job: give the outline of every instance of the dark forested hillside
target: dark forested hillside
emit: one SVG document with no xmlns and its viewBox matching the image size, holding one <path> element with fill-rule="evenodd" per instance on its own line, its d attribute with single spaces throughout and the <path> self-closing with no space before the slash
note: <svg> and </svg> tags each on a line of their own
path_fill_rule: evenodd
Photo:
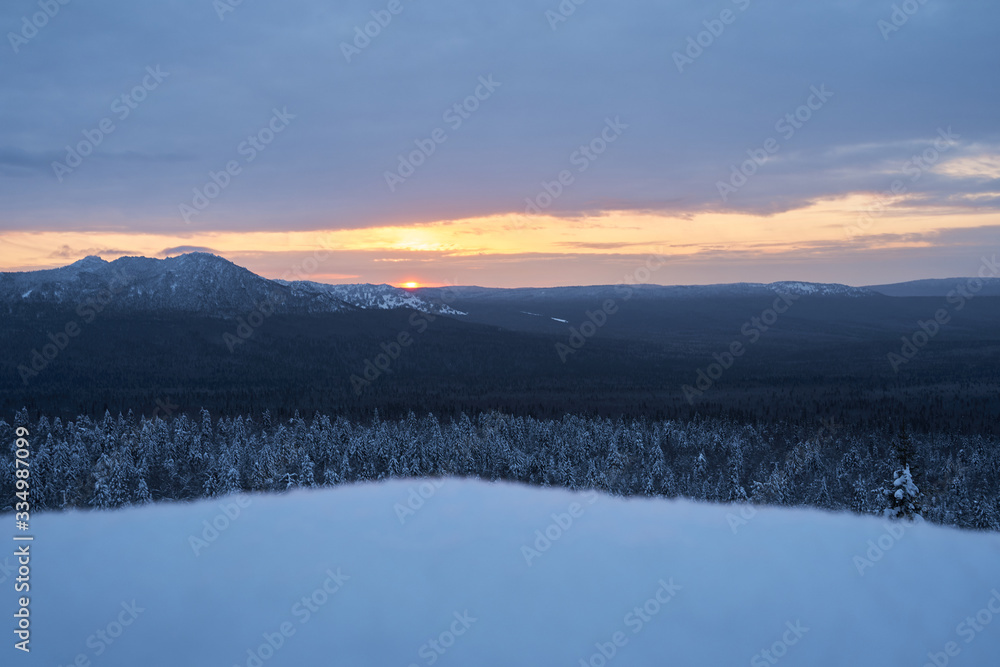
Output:
<svg viewBox="0 0 1000 667">
<path fill-rule="evenodd" d="M 1000 299 L 985 297 L 972 302 L 896 368 L 888 360 L 940 304 L 937 299 L 849 299 L 804 297 L 769 327 L 751 323 L 769 308 L 774 299 L 746 298 L 620 301 L 601 328 L 582 325 L 597 307 L 587 299 L 543 305 L 567 323 L 524 314 L 534 325 L 466 301 L 461 304 L 478 321 L 405 310 L 225 318 L 166 313 L 98 313 L 87 321 L 76 312 L 29 304 L 8 311 L 0 322 L 0 415 L 8 419 L 23 406 L 34 416 L 100 417 L 105 411 L 151 415 L 196 414 L 202 407 L 225 416 L 270 412 L 277 418 L 289 417 L 296 410 L 367 419 L 378 409 L 385 418 L 431 412 L 444 416 L 494 410 L 511 414 L 554 418 L 566 413 L 685 420 L 699 415 L 748 422 L 812 424 L 824 417 L 869 430 L 905 424 L 919 432 L 1000 434 Z M 726 358 L 734 342 L 743 346 L 739 358 Z M 70 322 L 79 326 L 75 336 L 63 335 Z M 500 318 L 507 326 L 484 320 Z"/>
<path fill-rule="evenodd" d="M 915 500 L 927 520 L 971 528 L 1000 529 L 1000 439 L 977 436 L 913 436 L 881 430 L 865 432 L 828 421 L 805 427 L 750 426 L 715 420 L 686 422 L 585 418 L 569 415 L 553 421 L 491 413 L 442 421 L 432 416 L 360 422 L 320 415 L 276 421 L 266 412 L 260 420 L 242 416 L 214 421 L 206 410 L 192 418 L 182 415 L 171 419 L 124 417 L 31 420 L 22 410 L 11 425 L 0 421 L 0 441 L 14 442 L 14 427 L 25 427 L 35 452 L 32 459 L 32 501 L 40 508 L 92 507 L 107 508 L 167 499 L 185 500 L 244 491 L 269 491 L 406 477 L 476 477 L 574 489 L 593 488 L 620 495 L 681 496 L 712 501 L 816 507 L 879 515 L 893 503 L 889 491 L 902 466 L 907 466 L 919 491 Z M 14 457 L 9 448 L 0 460 L 2 497 L 14 498 Z M 729 525 L 735 531 L 753 515 L 732 514 Z"/>
</svg>

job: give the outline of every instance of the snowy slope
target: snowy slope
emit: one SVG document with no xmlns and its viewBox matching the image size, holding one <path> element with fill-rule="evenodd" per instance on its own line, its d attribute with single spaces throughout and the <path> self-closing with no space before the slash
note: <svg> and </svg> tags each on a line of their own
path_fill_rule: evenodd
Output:
<svg viewBox="0 0 1000 667">
<path fill-rule="evenodd" d="M 268 306 L 285 313 L 320 313 L 407 308 L 444 315 L 464 315 L 442 303 L 431 302 L 405 290 L 387 285 L 329 285 L 307 281 L 268 280 L 222 258 L 208 253 L 195 252 L 164 259 L 137 257 L 122 257 L 110 263 L 94 255 L 59 269 L 14 273 L 0 273 L 0 304 L 58 304 L 75 307 L 90 300 L 107 305 L 111 310 L 140 311 L 171 311 L 212 315 L 240 315 Z"/>
<path fill-rule="evenodd" d="M 216 315 L 244 315 L 262 307 L 269 307 L 278 312 L 339 312 L 353 310 L 349 305 L 325 295 L 297 296 L 288 287 L 261 277 L 220 257 L 206 253 L 190 253 L 160 260 L 142 257 L 122 257 L 110 263 L 98 257 L 88 257 L 65 267 L 51 270 L 16 273 L 0 273 L 0 303 L 58 304 L 75 308 L 81 304 L 96 303 L 115 311 L 168 311 Z"/>
<path fill-rule="evenodd" d="M 866 288 L 853 287 L 835 283 L 814 283 L 795 281 L 782 281 L 764 285 L 775 292 L 798 295 L 825 296 L 866 297 L 875 296 L 874 292 Z"/>
<path fill-rule="evenodd" d="M 34 518 L 32 605 L 35 632 L 30 656 L 16 655 L 8 640 L 2 664 L 69 665 L 80 658 L 100 666 L 425 665 L 501 666 L 526 665 L 771 665 L 835 665 L 923 665 L 936 653 L 957 665 L 996 665 L 1000 650 L 1000 536 L 961 532 L 928 525 L 911 526 L 894 538 L 882 520 L 799 510 L 733 508 L 678 501 L 629 500 L 469 481 L 444 480 L 438 483 L 411 481 L 138 508 L 119 512 L 46 514 Z M 12 589 L 5 585 L 4 607 L 13 609 Z"/>
<path fill-rule="evenodd" d="M 0 272 L 0 305 L 55 304 L 74 307 L 92 300 L 118 311 L 168 311 L 218 315 L 242 315 L 264 306 L 286 313 L 316 313 L 407 308 L 435 314 L 461 316 L 467 313 L 447 305 L 455 299 L 515 300 L 519 303 L 585 298 L 595 300 L 620 297 L 620 287 L 608 286 L 502 289 L 472 287 L 429 288 L 406 290 L 388 285 L 356 284 L 333 285 L 307 281 L 269 280 L 210 253 L 194 252 L 164 259 L 121 257 L 110 263 L 93 255 L 62 268 L 29 272 Z M 776 292 L 815 296 L 870 297 L 879 295 L 871 290 L 836 284 L 784 282 L 767 284 L 745 283 L 693 286 L 632 285 L 629 289 L 646 298 L 697 298 L 769 296 Z"/>
<path fill-rule="evenodd" d="M 404 308 L 444 315 L 462 315 L 466 314 L 441 303 L 428 301 L 404 289 L 384 284 L 379 285 L 367 284 L 327 284 L 308 281 L 274 281 L 291 287 L 294 294 L 300 295 L 324 294 L 361 309 L 386 310 Z"/>
</svg>

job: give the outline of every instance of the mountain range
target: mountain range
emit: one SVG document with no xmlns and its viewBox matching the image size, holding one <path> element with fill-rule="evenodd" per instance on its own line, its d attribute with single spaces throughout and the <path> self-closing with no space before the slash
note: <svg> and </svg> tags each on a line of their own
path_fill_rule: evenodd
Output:
<svg viewBox="0 0 1000 667">
<path fill-rule="evenodd" d="M 116 411 L 213 410 L 221 414 L 323 412 L 356 416 L 475 413 L 484 411 L 551 416 L 572 412 L 677 419 L 709 416 L 813 424 L 822 416 L 869 427 L 905 421 L 921 428 L 984 433 L 1000 432 L 1000 296 L 993 296 L 1000 282 L 961 278 L 872 287 L 792 282 L 689 286 L 619 285 L 508 289 L 469 286 L 402 289 L 388 285 L 329 285 L 316 282 L 269 280 L 212 254 L 194 253 L 165 259 L 125 257 L 109 262 L 92 256 L 58 269 L 0 275 L 0 417 L 25 407 L 67 417 Z"/>
<path fill-rule="evenodd" d="M 122 257 L 111 262 L 92 255 L 64 267 L 48 270 L 0 273 L 0 304 L 52 304 L 73 306 L 93 301 L 115 312 L 167 312 L 225 316 L 245 314 L 261 307 L 269 307 L 281 314 L 336 313 L 360 310 L 380 310 L 406 308 L 433 313 L 460 315 L 459 311 L 427 301 L 405 290 L 387 285 L 328 285 L 306 281 L 292 282 L 266 279 L 221 257 L 207 253 L 194 252 L 165 259 L 138 257 Z"/>
<path fill-rule="evenodd" d="M 858 298 L 943 296 L 967 279 L 922 280 L 888 285 L 864 287 L 804 282 L 744 283 L 686 286 L 630 285 L 506 289 L 477 287 L 420 288 L 408 290 L 388 285 L 356 284 L 331 285 L 310 281 L 269 280 L 214 254 L 195 252 L 164 259 L 125 256 L 110 262 L 93 255 L 66 266 L 48 270 L 0 273 L 0 304 L 9 307 L 19 304 L 43 304 L 78 305 L 94 300 L 114 311 L 169 312 L 227 316 L 249 312 L 266 303 L 282 314 L 336 313 L 363 310 L 410 309 L 430 313 L 459 316 L 467 314 L 451 303 L 520 304 L 527 316 L 542 316 L 530 311 L 531 304 L 615 298 L 627 293 L 629 299 L 681 299 L 763 297 L 779 294 Z M 982 295 L 1000 295 L 1000 279 L 987 279 Z"/>
</svg>

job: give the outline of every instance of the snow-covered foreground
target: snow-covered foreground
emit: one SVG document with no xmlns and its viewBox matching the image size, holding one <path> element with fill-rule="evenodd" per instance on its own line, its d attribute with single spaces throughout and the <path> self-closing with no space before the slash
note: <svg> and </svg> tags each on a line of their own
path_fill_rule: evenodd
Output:
<svg viewBox="0 0 1000 667">
<path fill-rule="evenodd" d="M 3 665 L 323 666 L 702 665 L 1000 665 L 1000 536 L 962 532 L 928 525 L 901 526 L 874 519 L 809 511 L 728 507 L 677 501 L 627 500 L 583 493 L 454 480 L 417 480 L 264 496 L 243 496 L 189 504 L 166 504 L 116 512 L 48 514 L 35 517 L 32 568 L 32 653 L 14 651 L 9 632 Z M 3 598 L 15 609 L 9 580 Z"/>
</svg>

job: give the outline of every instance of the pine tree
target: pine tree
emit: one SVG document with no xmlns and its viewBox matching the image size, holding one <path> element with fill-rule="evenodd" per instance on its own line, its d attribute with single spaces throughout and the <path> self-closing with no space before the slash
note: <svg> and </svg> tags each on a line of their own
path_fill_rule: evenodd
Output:
<svg viewBox="0 0 1000 667">
<path fill-rule="evenodd" d="M 913 478 L 911 467 L 915 458 L 915 448 L 908 434 L 904 430 L 894 442 L 898 465 L 894 470 L 890 486 L 886 491 L 888 498 L 888 506 L 883 513 L 886 517 L 894 519 L 904 519 L 910 521 L 917 519 L 922 519 L 921 494 Z"/>
<path fill-rule="evenodd" d="M 327 467 L 324 473 L 324 484 L 328 486 L 335 486 L 341 483 L 342 479 L 339 474 L 336 468 L 331 465 Z"/>
<path fill-rule="evenodd" d="M 301 472 L 301 485 L 307 487 L 311 487 L 315 485 L 315 465 L 309 455 L 305 454 L 300 466 Z"/>
<path fill-rule="evenodd" d="M 114 493 L 112 489 L 112 465 L 105 453 L 99 460 L 92 473 L 94 481 L 94 492 L 89 504 L 99 509 L 107 509 L 115 507 Z"/>
</svg>

